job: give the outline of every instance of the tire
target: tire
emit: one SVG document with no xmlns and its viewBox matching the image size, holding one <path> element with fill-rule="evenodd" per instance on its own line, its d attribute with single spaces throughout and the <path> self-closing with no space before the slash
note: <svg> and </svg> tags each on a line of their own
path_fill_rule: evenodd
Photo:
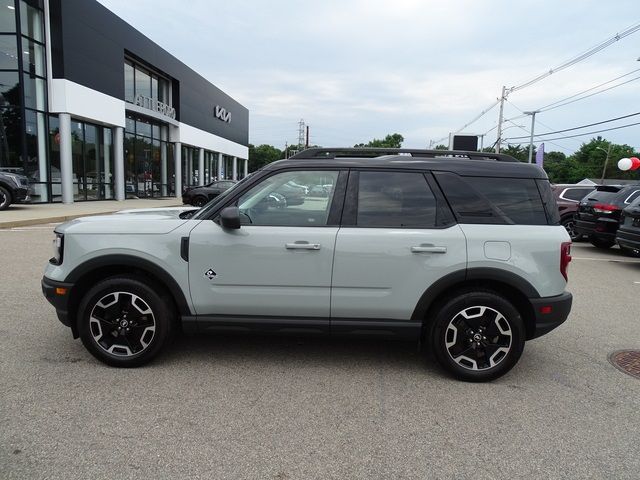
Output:
<svg viewBox="0 0 640 480">
<path fill-rule="evenodd" d="M 9 207 L 12 202 L 12 196 L 9 190 L 4 187 L 0 186 L 0 211 L 5 210 Z"/>
<path fill-rule="evenodd" d="M 446 371 L 457 379 L 474 382 L 483 382 L 493 380 L 507 373 L 518 361 L 524 349 L 525 335 L 524 323 L 518 310 L 502 296 L 494 292 L 486 290 L 461 291 L 444 302 L 437 311 L 433 320 L 430 337 L 428 342 L 438 362 Z"/>
<path fill-rule="evenodd" d="M 573 242 L 578 242 L 582 240 L 583 236 L 575 231 L 575 220 L 571 215 L 570 217 L 566 217 L 561 220 L 561 224 L 567 231 L 570 237 Z"/>
<path fill-rule="evenodd" d="M 592 244 L 596 247 L 600 249 L 608 249 L 615 245 L 615 241 L 611 240 L 602 239 L 592 236 L 589 239 Z"/>
<path fill-rule="evenodd" d="M 176 318 L 175 309 L 164 290 L 143 278 L 132 276 L 110 277 L 98 283 L 85 294 L 80 303 L 78 311 L 78 328 L 82 342 L 89 352 L 97 359 L 109 365 L 117 367 L 136 367 L 146 364 L 154 358 L 172 338 L 175 330 Z"/>
<path fill-rule="evenodd" d="M 194 198 L 192 202 L 192 205 L 196 207 L 203 207 L 207 202 L 208 204 L 208 200 L 206 197 L 200 196 L 198 196 Z"/>
</svg>

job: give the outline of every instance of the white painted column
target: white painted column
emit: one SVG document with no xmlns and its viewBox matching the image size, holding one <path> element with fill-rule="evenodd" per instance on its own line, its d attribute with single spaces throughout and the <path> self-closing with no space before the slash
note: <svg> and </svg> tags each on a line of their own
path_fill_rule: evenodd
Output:
<svg viewBox="0 0 640 480">
<path fill-rule="evenodd" d="M 61 187 L 62 195 L 62 202 L 65 204 L 72 204 L 74 200 L 74 195 L 72 153 L 72 146 L 71 127 L 70 114 L 66 113 L 59 113 L 60 156 Z"/>
<path fill-rule="evenodd" d="M 111 171 L 111 162 L 110 162 L 113 139 L 112 131 L 106 127 L 102 129 L 103 139 L 103 169 L 105 186 L 104 187 L 104 191 L 105 199 L 112 199 L 112 190 L 114 187 Z M 107 137 L 109 140 L 107 143 Z M 111 186 L 111 189 L 108 187 Z"/>
<path fill-rule="evenodd" d="M 114 127 L 113 131 L 114 167 L 115 199 L 119 201 L 124 201 L 126 197 L 125 186 L 124 150 L 124 131 L 123 127 Z"/>
<path fill-rule="evenodd" d="M 217 170 L 217 178 L 218 180 L 222 180 L 223 170 L 223 155 L 222 153 L 218 153 Z"/>
<path fill-rule="evenodd" d="M 204 150 L 204 147 L 199 149 L 198 170 L 198 183 L 199 187 L 204 185 L 205 173 Z"/>
<path fill-rule="evenodd" d="M 248 159 L 245 159 L 244 162 L 244 173 L 243 177 L 247 177 L 248 175 Z"/>
<path fill-rule="evenodd" d="M 233 181 L 237 180 L 238 166 L 237 157 L 234 156 L 233 159 L 232 179 Z"/>
<path fill-rule="evenodd" d="M 166 142 L 167 138 L 166 131 L 167 133 L 167 127 L 161 127 L 161 139 L 160 150 L 161 172 L 160 171 L 161 179 L 161 196 L 165 197 L 168 196 L 168 190 L 167 186 L 168 180 L 168 151 L 167 153 L 168 145 Z"/>
<path fill-rule="evenodd" d="M 174 145 L 174 155 L 175 165 L 174 169 L 175 175 L 175 194 L 176 198 L 182 198 L 182 174 L 181 149 L 181 143 L 177 141 Z"/>
</svg>

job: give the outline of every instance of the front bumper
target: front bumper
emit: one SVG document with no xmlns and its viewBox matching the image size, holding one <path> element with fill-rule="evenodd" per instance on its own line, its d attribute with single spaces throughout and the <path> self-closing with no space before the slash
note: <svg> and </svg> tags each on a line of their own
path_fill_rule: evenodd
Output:
<svg viewBox="0 0 640 480">
<path fill-rule="evenodd" d="M 557 296 L 532 299 L 530 301 L 534 310 L 535 320 L 535 325 L 533 334 L 529 339 L 537 338 L 549 332 L 565 322 L 569 315 L 572 304 L 572 294 L 567 291 L 562 294 Z M 548 311 L 547 314 L 542 312 Z"/>
<path fill-rule="evenodd" d="M 74 285 L 69 283 L 65 283 L 52 280 L 46 277 L 43 277 L 41 283 L 42 291 L 45 297 L 55 308 L 59 320 L 66 326 L 71 327 L 75 334 L 75 325 L 72 324 L 69 313 L 69 302 L 72 289 Z"/>
<path fill-rule="evenodd" d="M 30 201 L 29 192 L 29 188 L 27 187 L 20 187 L 13 190 L 13 198 L 14 202 L 28 202 Z"/>
</svg>

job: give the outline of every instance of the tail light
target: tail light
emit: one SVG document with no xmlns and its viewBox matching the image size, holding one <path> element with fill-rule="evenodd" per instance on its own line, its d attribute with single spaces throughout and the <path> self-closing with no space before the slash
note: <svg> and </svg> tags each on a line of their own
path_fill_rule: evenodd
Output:
<svg viewBox="0 0 640 480">
<path fill-rule="evenodd" d="M 571 254 L 571 242 L 561 242 L 560 263 L 560 271 L 567 282 L 568 280 L 568 267 L 571 260 L 572 259 Z"/>
<path fill-rule="evenodd" d="M 594 213 L 610 214 L 614 211 L 620 210 L 617 206 L 609 204 L 604 204 L 598 203 L 593 206 Z"/>
</svg>

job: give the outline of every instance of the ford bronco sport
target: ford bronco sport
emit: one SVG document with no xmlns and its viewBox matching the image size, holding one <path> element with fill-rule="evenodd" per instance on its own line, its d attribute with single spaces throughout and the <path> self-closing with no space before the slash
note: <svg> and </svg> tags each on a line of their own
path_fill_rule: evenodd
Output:
<svg viewBox="0 0 640 480">
<path fill-rule="evenodd" d="M 541 336 L 566 321 L 573 297 L 565 291 L 570 253 L 570 237 L 559 222 L 559 212 L 545 172 L 536 165 L 524 164 L 504 155 L 478 152 L 368 149 L 309 149 L 291 158 L 271 163 L 221 194 L 190 218 L 126 214 L 76 219 L 55 228 L 54 256 L 46 268 L 41 288 L 62 321 L 96 358 L 112 366 L 131 367 L 145 364 L 158 354 L 178 329 L 194 332 L 256 331 L 301 334 L 305 332 L 336 335 L 381 335 L 421 341 L 449 373 L 464 380 L 486 381 L 504 374 L 518 362 L 526 341 Z M 286 183 L 327 186 L 328 196 L 305 196 L 301 205 L 275 201 L 272 194 Z"/>
</svg>

